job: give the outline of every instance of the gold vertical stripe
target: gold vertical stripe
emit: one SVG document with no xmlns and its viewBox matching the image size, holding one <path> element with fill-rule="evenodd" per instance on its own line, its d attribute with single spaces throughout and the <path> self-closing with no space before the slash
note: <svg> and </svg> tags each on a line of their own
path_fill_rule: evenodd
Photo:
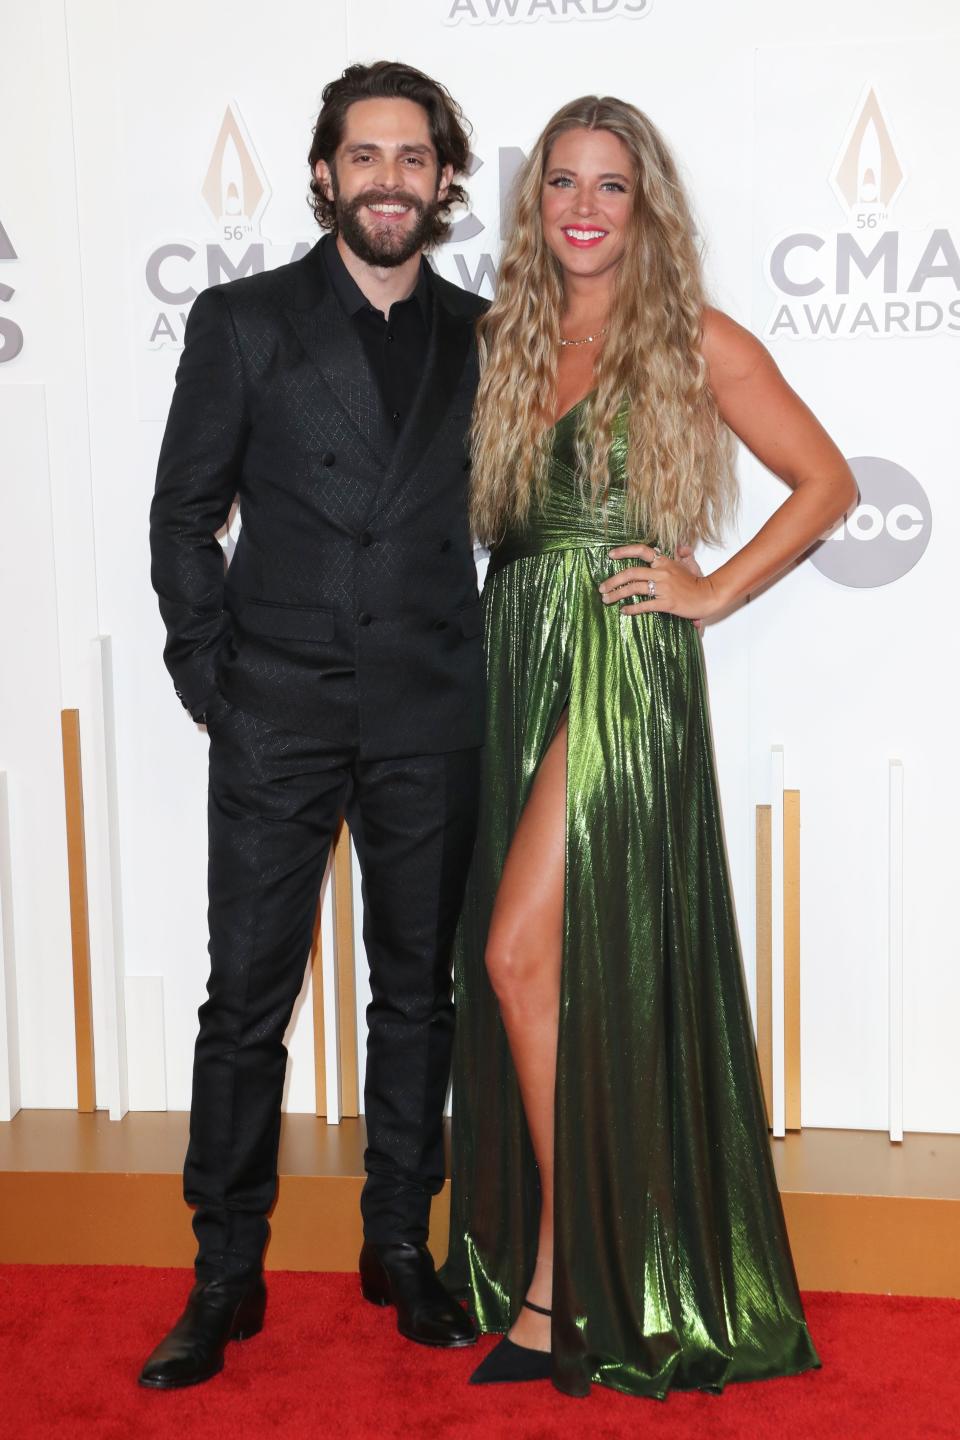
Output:
<svg viewBox="0 0 960 1440">
<path fill-rule="evenodd" d="M 321 919 L 322 904 L 318 902 L 314 922 L 313 938 L 310 957 L 315 1079 L 315 1112 L 317 1116 L 327 1116 L 326 1090 L 325 1041 Z"/>
<path fill-rule="evenodd" d="M 95 1110 L 94 1042 L 92 1016 L 90 952 L 79 717 L 79 712 L 75 709 L 61 711 L 61 723 L 72 951 L 78 1111 L 90 1113 Z"/>
<path fill-rule="evenodd" d="M 756 987 L 757 1047 L 763 1093 L 768 1124 L 772 1123 L 773 1106 L 772 1099 L 772 872 L 771 805 L 757 805 L 756 810 Z"/>
<path fill-rule="evenodd" d="M 341 1091 L 341 1115 L 354 1118 L 359 1112 L 359 1102 L 353 909 L 351 842 L 346 824 L 342 822 L 334 847 L 333 891 L 335 958 L 337 981 L 339 1060 Z"/>
<path fill-rule="evenodd" d="M 799 1130 L 801 1126 L 800 945 L 800 791 L 784 789 L 784 1035 L 785 1127 L 789 1130 Z"/>
</svg>

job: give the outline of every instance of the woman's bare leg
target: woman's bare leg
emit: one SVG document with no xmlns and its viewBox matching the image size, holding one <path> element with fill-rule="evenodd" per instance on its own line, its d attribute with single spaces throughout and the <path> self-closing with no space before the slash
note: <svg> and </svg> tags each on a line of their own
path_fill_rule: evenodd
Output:
<svg viewBox="0 0 960 1440">
<path fill-rule="evenodd" d="M 554 1109 L 565 881 L 567 724 L 565 715 L 540 765 L 508 853 L 494 905 L 486 952 L 486 964 L 509 1042 L 539 1173 L 542 1200 L 537 1262 L 526 1297 L 549 1309 L 552 1299 L 554 1141 Z M 544 1350 L 550 1349 L 550 1320 L 523 1308 L 509 1334 L 517 1344 Z"/>
</svg>

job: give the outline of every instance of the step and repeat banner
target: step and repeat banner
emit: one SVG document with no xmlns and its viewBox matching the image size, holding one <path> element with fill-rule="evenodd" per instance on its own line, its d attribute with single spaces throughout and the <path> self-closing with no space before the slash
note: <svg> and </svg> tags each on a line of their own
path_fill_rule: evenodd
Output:
<svg viewBox="0 0 960 1440">
<path fill-rule="evenodd" d="M 281 0 L 269 7 L 166 0 L 159 6 L 44 1 L 9 6 L 11 41 L 0 56 L 0 117 L 17 144 L 0 161 L 0 401 L 15 472 L 2 478 L 4 702 L 0 722 L 4 852 L 4 1021 L 24 1106 L 75 1104 L 71 976 L 57 709 L 91 710 L 90 645 L 109 636 L 110 704 L 88 717 L 109 800 L 89 846 L 98 1101 L 111 1084 L 113 1053 L 126 1037 L 126 1102 L 139 1109 L 187 1107 L 195 1016 L 205 984 L 205 736 L 180 710 L 161 662 L 163 636 L 149 579 L 146 525 L 157 453 L 190 304 L 203 288 L 299 258 L 318 236 L 307 201 L 306 159 L 322 86 L 350 61 L 402 57 L 445 82 L 473 124 L 469 203 L 433 263 L 455 284 L 492 295 L 510 183 L 536 135 L 555 107 L 582 93 L 616 94 L 644 108 L 669 139 L 691 191 L 713 300 L 756 333 L 849 457 L 861 491 L 858 508 L 815 553 L 705 636 L 726 829 L 752 1000 L 757 942 L 757 806 L 780 804 L 778 786 L 800 791 L 799 950 L 800 1081 L 803 1125 L 960 1131 L 960 965 L 952 905 L 958 808 L 953 571 L 959 513 L 954 416 L 960 368 L 960 176 L 952 156 L 960 125 L 960 25 L 948 0 L 813 0 L 801 7 L 734 0 Z M 289 1109 L 315 1109 L 318 1036 L 307 984 L 290 1033 Z M 741 454 L 742 505 L 730 549 L 754 532 L 787 492 L 747 454 Z M 329 899 L 323 917 L 328 1101 L 336 1112 L 334 929 Z M 356 923 L 356 1028 L 361 1064 L 367 979 Z M 114 1006 L 105 953 L 123 981 Z"/>
</svg>

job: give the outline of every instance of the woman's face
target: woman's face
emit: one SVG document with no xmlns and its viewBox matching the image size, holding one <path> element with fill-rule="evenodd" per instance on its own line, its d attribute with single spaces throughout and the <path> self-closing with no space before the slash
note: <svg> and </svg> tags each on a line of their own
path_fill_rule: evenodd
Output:
<svg viewBox="0 0 960 1440">
<path fill-rule="evenodd" d="M 615 269 L 624 253 L 636 189 L 636 174 L 626 146 L 612 132 L 575 127 L 559 135 L 548 153 L 541 199 L 541 216 L 546 242 L 565 272 L 586 279 Z"/>
</svg>

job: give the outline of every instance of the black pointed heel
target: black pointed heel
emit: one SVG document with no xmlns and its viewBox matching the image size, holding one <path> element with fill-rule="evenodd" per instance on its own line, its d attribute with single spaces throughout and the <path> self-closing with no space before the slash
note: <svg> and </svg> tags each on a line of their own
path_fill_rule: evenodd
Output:
<svg viewBox="0 0 960 1440">
<path fill-rule="evenodd" d="M 505 1337 L 486 1357 L 470 1377 L 469 1384 L 508 1383 L 528 1382 L 548 1380 L 552 1377 L 552 1356 L 550 1352 L 545 1352 L 518 1345 Z M 537 1313 L 548 1317 L 552 1317 L 552 1311 L 524 1299 L 523 1306 Z"/>
</svg>

